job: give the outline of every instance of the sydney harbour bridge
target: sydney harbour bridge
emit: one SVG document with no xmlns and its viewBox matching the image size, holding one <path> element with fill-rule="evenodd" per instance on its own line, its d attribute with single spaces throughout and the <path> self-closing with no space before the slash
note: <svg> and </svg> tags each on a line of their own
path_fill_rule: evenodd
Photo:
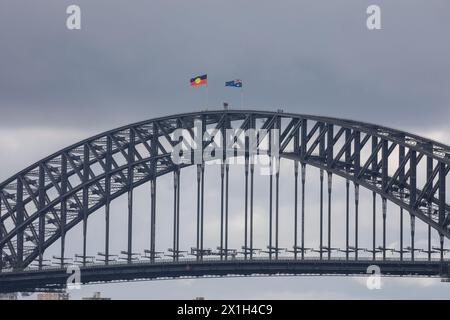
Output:
<svg viewBox="0 0 450 320">
<path fill-rule="evenodd" d="M 68 266 L 79 265 L 82 283 L 198 277 L 277 275 L 362 275 L 373 265 L 379 266 L 382 275 L 449 277 L 449 264 L 445 242 L 450 236 L 450 207 L 446 200 L 450 162 L 450 146 L 406 132 L 367 123 L 319 116 L 264 111 L 218 110 L 182 114 L 152 119 L 115 129 L 76 143 L 33 164 L 0 184 L 0 292 L 57 290 L 66 286 Z M 195 146 L 202 151 L 216 145 L 209 157 L 200 156 L 200 161 L 174 161 L 175 147 L 190 144 L 199 133 L 202 138 Z M 149 209 L 141 213 L 148 218 L 148 225 L 140 226 L 148 237 L 145 244 L 136 244 L 136 191 L 143 187 Z M 205 178 L 210 170 L 208 162 L 214 162 L 218 173 L 214 179 L 217 190 L 215 197 L 205 196 L 208 186 Z M 269 174 L 259 175 L 261 165 L 250 160 L 258 154 L 269 155 Z M 101 231 L 101 240 L 94 241 L 103 248 L 92 255 L 90 236 Z M 111 229 L 112 215 L 120 215 L 125 222 L 119 228 Z M 125 240 L 125 248 L 112 247 L 111 242 L 120 234 Z M 235 168 L 233 159 L 241 159 L 238 179 L 230 177 Z M 112 213 L 117 199 L 125 199 L 125 209 Z M 193 160 L 197 155 L 177 150 L 177 154 Z M 255 192 L 262 184 L 266 194 L 256 197 Z M 161 179 L 168 176 L 170 183 L 159 189 Z M 101 223 L 92 228 L 90 223 L 96 215 Z M 180 205 L 186 195 L 193 206 Z M 238 185 L 239 198 L 229 196 Z M 158 203 L 161 193 L 171 200 Z M 69 238 L 77 227 L 81 236 Z M 75 241 L 78 252 L 68 251 Z M 217 204 L 214 210 L 208 209 L 209 201 Z M 317 195 L 313 200 L 306 197 L 311 191 Z M 318 173 L 312 179 L 308 173 L 314 170 Z M 230 129 L 234 129 L 234 137 L 228 139 Z M 252 128 L 256 139 L 247 134 Z M 213 234 L 213 240 L 206 238 L 206 233 Z M 180 129 L 184 136 L 173 134 Z M 243 204 L 237 210 L 234 202 Z M 217 223 L 206 223 L 213 217 Z M 291 201 L 284 201 L 287 192 Z M 188 169 L 195 173 L 183 175 Z M 171 223 L 161 224 L 163 218 Z M 308 203 L 317 205 L 312 210 Z"/>
</svg>

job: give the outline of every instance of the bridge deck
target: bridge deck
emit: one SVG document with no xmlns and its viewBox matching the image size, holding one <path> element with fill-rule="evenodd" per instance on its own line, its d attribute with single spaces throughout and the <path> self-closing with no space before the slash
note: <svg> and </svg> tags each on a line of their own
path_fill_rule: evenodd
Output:
<svg viewBox="0 0 450 320">
<path fill-rule="evenodd" d="M 278 259 L 258 259 L 246 260 L 237 258 L 228 260 L 208 259 L 201 261 L 185 259 L 177 262 L 171 261 L 146 262 L 102 264 L 93 264 L 80 267 L 82 283 L 103 283 L 121 281 L 148 280 L 156 280 L 178 278 L 210 277 L 245 276 L 301 275 L 367 275 L 367 268 L 373 264 L 380 268 L 382 276 L 422 276 L 447 278 L 449 274 L 449 261 L 441 262 L 437 260 L 431 260 L 401 261 L 396 259 L 380 260 L 361 259 L 357 261 L 341 259 L 321 260 L 314 258 L 299 260 L 286 258 Z M 0 292 L 24 291 L 55 290 L 64 288 L 69 275 L 65 269 L 57 268 L 4 272 L 0 273 Z"/>
</svg>

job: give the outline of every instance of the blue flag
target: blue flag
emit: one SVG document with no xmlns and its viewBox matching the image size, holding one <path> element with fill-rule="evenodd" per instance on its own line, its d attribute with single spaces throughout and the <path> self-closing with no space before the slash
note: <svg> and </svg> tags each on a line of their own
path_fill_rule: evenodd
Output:
<svg viewBox="0 0 450 320">
<path fill-rule="evenodd" d="M 231 87 L 242 88 L 242 84 L 243 85 L 241 80 L 237 79 L 235 80 L 225 82 L 225 86 L 227 87 Z"/>
</svg>

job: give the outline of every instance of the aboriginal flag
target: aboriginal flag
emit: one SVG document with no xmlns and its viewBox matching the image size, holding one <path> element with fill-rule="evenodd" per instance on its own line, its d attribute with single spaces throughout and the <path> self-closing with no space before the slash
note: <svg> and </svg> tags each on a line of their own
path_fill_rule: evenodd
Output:
<svg viewBox="0 0 450 320">
<path fill-rule="evenodd" d="M 190 79 L 190 82 L 191 86 L 207 85 L 207 76 L 206 74 L 204 75 L 198 76 Z"/>
</svg>

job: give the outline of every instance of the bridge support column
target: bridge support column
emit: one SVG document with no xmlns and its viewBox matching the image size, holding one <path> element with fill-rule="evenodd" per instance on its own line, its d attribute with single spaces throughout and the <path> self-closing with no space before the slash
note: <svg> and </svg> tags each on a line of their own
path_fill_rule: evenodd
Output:
<svg viewBox="0 0 450 320">
<path fill-rule="evenodd" d="M 387 199 L 383 197 L 382 200 L 382 209 L 383 227 L 383 260 L 387 259 L 386 258 L 386 225 L 387 207 Z"/>
<path fill-rule="evenodd" d="M 319 254 L 321 261 L 323 258 L 324 247 L 323 242 L 323 237 L 324 207 L 323 203 L 324 193 L 324 185 L 323 187 L 324 179 L 324 170 L 320 168 L 320 245 Z M 325 131 L 328 132 L 328 127 L 323 123 L 319 123 L 319 129 L 320 131 L 318 139 L 319 139 L 319 155 L 322 159 L 326 159 L 325 140 Z"/>
<path fill-rule="evenodd" d="M 350 252 L 349 243 L 349 210 L 350 204 L 349 206 L 350 190 L 350 183 L 348 179 L 346 179 L 346 260 L 349 260 L 349 250 Z"/>
<path fill-rule="evenodd" d="M 410 202 L 411 212 L 410 210 L 411 225 L 410 229 L 411 235 L 411 260 L 414 261 L 415 255 L 415 217 L 413 213 L 414 208 L 416 200 L 417 184 L 416 176 L 417 168 L 417 162 L 416 151 L 411 150 L 410 163 L 410 191 L 409 189 L 410 194 L 409 199 L 410 197 Z"/>
<path fill-rule="evenodd" d="M 200 165 L 197 165 L 197 213 L 196 240 L 196 259 L 199 260 L 200 258 L 199 254 L 200 242 L 200 212 L 201 200 L 200 196 L 201 186 L 201 170 Z"/>
<path fill-rule="evenodd" d="M 301 174 L 302 192 L 302 196 L 301 194 L 302 199 L 301 228 L 301 245 L 302 249 L 301 254 L 301 258 L 304 259 L 305 247 L 305 191 L 306 171 L 306 166 L 303 162 L 301 165 Z"/>
<path fill-rule="evenodd" d="M 230 120 L 226 114 L 224 123 L 221 129 L 222 130 L 222 134 L 223 156 L 222 164 L 225 168 L 225 194 L 224 207 L 225 205 L 224 212 L 224 232 L 225 260 L 228 260 L 228 220 L 229 198 L 229 165 L 227 157 L 228 153 L 228 149 L 226 129 L 229 129 L 231 126 Z M 223 247 L 220 248 L 223 249 Z"/>
<path fill-rule="evenodd" d="M 328 202 L 328 231 L 327 235 L 328 245 L 328 259 L 331 260 L 331 242 L 332 224 L 331 207 L 332 185 L 332 173 L 329 171 L 327 171 L 327 184 L 328 198 L 327 196 Z M 332 165 L 334 157 L 334 128 L 333 124 L 327 124 L 326 149 L 326 162 L 327 168 L 332 168 Z"/>
<path fill-rule="evenodd" d="M 376 260 L 376 216 L 376 193 L 374 192 L 372 192 L 372 215 L 373 213 L 372 222 L 372 259 L 375 260 Z"/>
<path fill-rule="evenodd" d="M 320 170 L 320 201 L 320 221 L 319 240 L 319 255 L 321 261 L 323 257 L 323 186 L 324 176 L 324 172 L 321 168 Z"/>
<path fill-rule="evenodd" d="M 305 161 L 307 152 L 307 144 L 308 140 L 307 133 L 307 119 L 301 119 L 300 134 L 300 145 L 299 147 L 301 163 L 301 175 L 302 193 L 301 198 L 302 196 L 301 229 L 301 255 L 302 261 L 305 257 L 305 193 L 306 171 L 306 165 Z"/>
<path fill-rule="evenodd" d="M 133 215 L 133 191 L 130 185 L 127 197 L 128 203 L 128 226 L 127 247 L 127 259 L 128 263 L 132 263 L 132 235 Z"/>
<path fill-rule="evenodd" d="M 204 208 L 204 164 L 197 164 L 197 242 L 196 253 L 197 259 L 203 259 L 203 230 Z"/>
<path fill-rule="evenodd" d="M 328 219 L 328 259 L 331 259 L 331 235 L 332 225 L 331 208 L 331 204 L 332 184 L 332 173 L 330 172 L 328 172 Z"/>
<path fill-rule="evenodd" d="M 400 227 L 400 261 L 403 261 L 403 250 L 404 246 L 403 242 L 404 234 L 403 236 L 404 220 L 403 222 L 404 218 L 403 208 L 401 206 L 400 211 L 400 223 L 399 221 Z M 400 198 L 401 200 L 403 197 L 403 190 L 401 190 L 400 193 L 401 193 Z"/>
<path fill-rule="evenodd" d="M 431 157 L 427 157 L 427 170 L 426 168 L 427 174 L 427 181 L 431 180 L 432 179 L 433 171 L 433 160 Z M 431 261 L 432 248 L 431 243 L 431 225 L 428 225 L 428 260 Z M 427 213 L 430 220 L 432 219 L 432 203 L 431 199 L 428 199 L 428 204 Z"/>
<path fill-rule="evenodd" d="M 294 166 L 294 259 L 297 259 L 298 247 L 298 237 L 297 239 L 298 233 L 298 161 L 295 161 Z"/>
<path fill-rule="evenodd" d="M 109 249 L 109 241 L 110 235 L 109 237 L 110 231 L 110 200 L 108 199 L 106 200 L 105 209 L 105 264 L 108 265 L 109 263 L 109 256 L 110 258 Z"/>
<path fill-rule="evenodd" d="M 224 195 L 225 191 L 225 185 L 224 181 L 225 173 L 225 164 L 227 160 L 227 151 L 226 131 L 224 126 L 220 127 L 221 133 L 222 142 L 221 140 L 222 147 L 222 156 L 220 176 L 221 176 L 221 204 L 220 227 L 220 259 L 223 260 L 225 251 L 224 253 L 224 215 L 225 199 Z"/>
<path fill-rule="evenodd" d="M 446 209 L 446 176 L 447 172 L 446 171 L 446 167 L 445 163 L 440 162 L 439 165 L 439 215 L 438 220 L 440 227 L 444 224 Z M 442 234 L 440 234 L 440 241 L 441 251 L 440 249 L 441 254 L 440 258 L 442 263 L 444 258 L 443 254 L 444 250 L 444 238 Z"/>
<path fill-rule="evenodd" d="M 129 161 L 128 166 L 128 192 L 127 197 L 128 195 L 128 226 L 127 255 L 127 259 L 128 263 L 132 262 L 133 253 L 132 244 L 133 215 L 133 189 L 132 187 L 134 179 L 134 169 L 131 164 L 135 161 L 135 137 L 134 130 L 130 129 L 130 132 L 128 152 Z"/>
<path fill-rule="evenodd" d="M 277 171 L 275 176 L 276 180 L 276 185 L 275 206 L 275 245 L 276 249 L 275 254 L 275 258 L 278 259 L 279 247 L 279 182 L 280 172 L 279 174 L 280 168 L 280 159 L 277 159 L 276 169 Z"/>
<path fill-rule="evenodd" d="M 358 176 L 360 172 L 361 168 L 361 154 L 360 156 L 361 148 L 361 133 L 356 130 L 353 131 L 354 137 L 354 175 Z M 358 244 L 358 239 L 359 225 L 358 221 L 359 217 L 359 184 L 354 182 L 355 186 L 355 260 L 358 260 L 358 255 L 359 251 Z"/>
<path fill-rule="evenodd" d="M 224 161 L 225 163 L 225 159 L 226 158 L 222 159 L 221 168 L 221 206 L 220 227 L 220 256 L 221 260 L 223 260 L 224 254 L 224 176 L 225 166 Z"/>
<path fill-rule="evenodd" d="M 404 245 L 403 243 L 404 239 L 403 231 L 404 225 L 404 216 L 403 207 L 400 207 L 400 261 L 403 261 Z M 399 186 L 400 200 L 403 201 L 404 199 L 404 190 L 403 186 L 404 184 L 405 170 L 405 166 L 403 165 L 400 170 L 399 179 L 401 181 Z M 405 158 L 405 147 L 401 145 L 399 145 L 399 165 L 400 165 L 404 162 Z"/>
<path fill-rule="evenodd" d="M 63 198 L 61 202 L 61 222 L 60 220 L 61 226 L 61 239 L 60 258 L 61 260 L 60 267 L 63 268 L 65 267 L 65 237 L 66 233 L 65 230 L 67 219 L 67 199 Z M 67 158 L 64 153 L 61 157 L 61 193 L 64 194 L 67 192 Z"/>
<path fill-rule="evenodd" d="M 105 264 L 108 265 L 109 263 L 109 255 L 110 257 L 109 251 L 110 229 L 110 204 L 111 182 L 111 176 L 110 172 L 112 168 L 112 138 L 108 134 L 106 148 L 107 149 L 106 156 L 106 169 L 107 173 L 105 179 L 105 190 L 106 194 L 105 213 Z"/>
<path fill-rule="evenodd" d="M 177 262 L 179 255 L 179 250 L 178 246 L 179 242 L 179 172 L 180 172 L 178 167 L 174 172 L 174 198 L 173 202 L 174 206 L 173 227 L 173 260 Z"/>
<path fill-rule="evenodd" d="M 414 261 L 415 259 L 415 216 L 413 215 L 410 216 L 411 230 L 411 260 Z"/>
<path fill-rule="evenodd" d="M 358 235 L 359 223 L 358 219 L 359 213 L 359 184 L 356 184 L 354 185 L 355 189 L 355 260 L 358 260 L 358 249 L 359 251 L 358 244 Z"/>
<path fill-rule="evenodd" d="M 155 263 L 156 253 L 156 206 L 157 178 L 158 168 L 157 163 L 157 159 L 154 159 L 151 163 L 151 172 L 152 176 L 150 181 L 151 205 L 150 233 L 150 261 Z M 159 150 L 158 146 L 159 140 L 158 136 L 159 134 L 159 129 L 157 123 L 153 122 L 152 126 L 151 149 L 151 155 L 155 157 L 159 155 Z"/>
<path fill-rule="evenodd" d="M 38 236 L 39 234 L 38 245 L 39 256 L 38 259 L 39 269 L 42 269 L 43 265 L 43 255 L 44 249 L 43 249 L 45 238 L 45 222 L 46 224 L 45 218 L 46 214 L 42 214 L 39 218 L 39 229 Z M 38 192 L 38 203 L 39 209 L 43 209 L 45 206 L 45 199 L 46 194 L 45 191 L 45 174 L 44 163 L 39 163 L 39 178 L 38 185 L 39 183 Z"/>
<path fill-rule="evenodd" d="M 225 260 L 229 259 L 228 258 L 228 219 L 229 199 L 229 165 L 228 162 L 225 166 L 225 227 L 224 225 L 225 233 L 224 237 L 225 247 Z"/>
<path fill-rule="evenodd" d="M 203 260 L 204 248 L 204 185 L 205 167 L 204 162 L 202 162 L 201 169 L 201 212 L 200 231 L 201 231 L 200 238 L 201 260 L 202 258 Z"/>
<path fill-rule="evenodd" d="M 272 223 L 273 219 L 272 215 L 273 203 L 273 164 L 271 152 L 272 131 L 270 129 L 269 131 L 269 165 L 270 169 L 269 176 L 269 244 L 268 248 L 269 254 L 269 259 L 272 259 L 272 253 L 273 249 L 272 236 L 273 233 L 272 228 Z"/>
<path fill-rule="evenodd" d="M 152 179 L 150 183 L 151 193 L 151 211 L 150 242 L 150 261 L 153 262 L 155 261 L 156 253 L 155 249 L 156 249 L 155 243 L 156 237 L 156 176 L 156 172 L 154 172 L 154 177 L 152 177 Z"/>
<path fill-rule="evenodd" d="M 178 261 L 180 250 L 180 244 L 179 246 L 180 238 L 180 188 L 181 190 L 180 181 L 180 171 L 178 168 L 177 175 L 177 187 L 178 185 L 177 192 L 177 203 L 176 212 L 177 210 L 176 217 L 177 221 L 176 232 L 176 243 L 177 255 L 177 259 Z"/>
<path fill-rule="evenodd" d="M 248 200 L 248 184 L 249 166 L 248 145 L 248 136 L 246 136 L 245 139 L 245 200 L 244 198 L 245 204 L 245 211 L 244 215 L 245 219 L 244 226 L 244 255 L 245 259 L 247 259 L 248 251 Z"/>
<path fill-rule="evenodd" d="M 384 191 L 388 183 L 388 176 L 389 154 L 388 141 L 384 139 L 381 141 L 382 145 L 382 157 L 381 161 L 382 167 L 382 187 Z M 383 253 L 383 260 L 387 259 L 386 258 L 386 226 L 387 204 L 387 199 L 384 197 L 382 197 L 382 211 L 383 225 L 382 229 L 383 235 L 383 249 L 382 247 Z"/>
<path fill-rule="evenodd" d="M 250 240 L 250 257 L 252 260 L 253 256 L 253 209 L 254 202 L 253 204 L 254 188 L 254 166 L 253 162 L 250 166 L 250 228 L 249 232 Z"/>
<path fill-rule="evenodd" d="M 87 233 L 88 227 L 87 229 L 88 216 L 89 194 L 89 190 L 87 186 L 83 187 L 83 255 L 82 262 L 84 267 L 86 265 L 87 251 Z M 84 184 L 88 183 L 89 179 L 89 166 L 90 168 L 89 159 L 89 149 L 86 143 L 84 146 L 83 169 L 83 175 L 82 179 Z"/>
<path fill-rule="evenodd" d="M 19 177 L 17 180 L 16 207 L 17 214 L 16 223 L 18 225 L 22 224 L 24 220 L 24 216 L 23 195 L 23 186 L 22 181 Z M 17 269 L 21 269 L 23 261 L 24 253 L 24 231 L 22 228 L 17 234 L 17 256 L 14 268 Z"/>
<path fill-rule="evenodd" d="M 349 260 L 350 246 L 349 240 L 350 236 L 350 228 L 349 230 L 350 222 L 350 183 L 349 179 L 346 179 L 346 235 L 346 260 Z M 345 129 L 345 139 L 347 146 L 345 149 L 345 162 L 346 164 L 345 169 L 348 175 L 351 167 L 351 144 L 352 134 L 350 129 Z"/>
<path fill-rule="evenodd" d="M 294 247 L 293 245 L 294 251 L 294 259 L 297 260 L 299 247 L 298 244 L 298 183 L 299 165 L 299 161 L 295 160 L 294 163 Z M 301 155 L 300 150 L 300 130 L 296 129 L 294 136 L 294 145 L 293 150 L 296 155 L 299 156 Z M 303 247 L 302 250 L 303 252 Z"/>
<path fill-rule="evenodd" d="M 376 218 L 377 220 L 376 213 L 376 201 L 377 199 L 375 190 L 372 193 L 372 216 L 373 214 L 372 221 L 372 260 L 376 260 L 377 247 L 376 246 Z M 374 173 L 378 171 L 378 137 L 372 135 L 372 154 L 373 158 L 371 163 L 371 167 L 373 172 L 372 181 L 374 185 L 376 185 L 377 179 L 377 175 Z"/>
<path fill-rule="evenodd" d="M 279 191 L 280 165 L 280 160 L 279 153 L 278 151 L 275 160 L 275 190 L 276 188 L 275 195 L 275 258 L 278 259 L 279 251 Z M 275 136 L 271 136 L 270 145 L 274 144 L 279 151 L 279 134 L 275 134 Z M 281 130 L 281 119 L 278 115 L 274 125 L 274 130 Z M 269 155 L 272 157 L 272 154 Z"/>
</svg>

